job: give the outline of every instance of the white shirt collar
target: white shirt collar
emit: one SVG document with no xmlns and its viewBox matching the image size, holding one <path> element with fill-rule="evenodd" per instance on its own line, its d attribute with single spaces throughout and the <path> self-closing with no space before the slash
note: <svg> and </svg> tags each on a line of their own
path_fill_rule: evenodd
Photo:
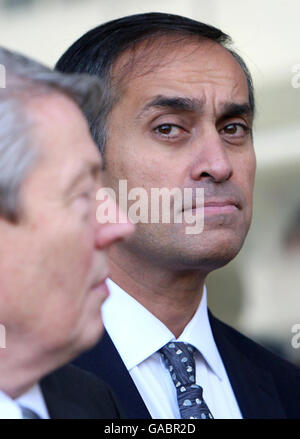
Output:
<svg viewBox="0 0 300 439">
<path fill-rule="evenodd" d="M 28 408 L 32 410 L 43 419 L 49 419 L 49 415 L 42 393 L 39 384 L 35 384 L 34 386 L 30 388 L 30 389 L 15 400 L 18 404 Z"/>
<path fill-rule="evenodd" d="M 102 313 L 104 325 L 126 366 L 129 371 L 155 353 L 168 342 L 175 339 L 174 334 L 158 319 L 143 306 L 114 282 L 108 278 L 107 284 L 110 291 L 110 295 L 102 307 Z M 176 341 L 184 341 L 189 343 L 196 347 L 210 367 L 220 380 L 224 377 L 225 371 L 224 366 L 214 340 L 208 317 L 207 304 L 207 294 L 205 286 L 204 288 L 203 295 L 198 308 L 195 314 L 180 336 Z M 140 347 L 137 349 L 129 349 L 128 345 Z"/>
<path fill-rule="evenodd" d="M 10 398 L 9 396 L 2 391 L 0 391 L 0 419 L 21 419 L 22 415 L 20 407 L 21 405 L 32 410 L 37 414 L 43 419 L 48 419 L 49 415 L 42 394 L 41 390 L 38 383 L 31 388 L 19 397 L 15 399 Z"/>
<path fill-rule="evenodd" d="M 7 395 L 7 394 L 0 390 L 0 419 L 21 419 L 22 417 L 21 411 L 19 406 L 16 404 L 14 400 Z"/>
</svg>

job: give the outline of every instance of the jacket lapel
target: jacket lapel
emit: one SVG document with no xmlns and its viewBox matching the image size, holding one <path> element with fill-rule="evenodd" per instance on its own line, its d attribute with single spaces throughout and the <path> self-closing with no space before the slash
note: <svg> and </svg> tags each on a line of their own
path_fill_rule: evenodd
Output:
<svg viewBox="0 0 300 439">
<path fill-rule="evenodd" d="M 99 343 L 91 350 L 85 353 L 75 360 L 74 364 L 97 375 L 110 385 L 122 406 L 127 418 L 132 419 L 152 419 L 127 369 L 114 345 L 107 332 L 105 331 L 103 336 Z"/>
<path fill-rule="evenodd" d="M 286 416 L 278 395 L 272 376 L 268 371 L 259 366 L 257 360 L 247 357 L 247 346 L 245 342 L 248 339 L 243 339 L 243 346 L 238 347 L 234 337 L 235 332 L 230 328 L 219 321 L 209 313 L 210 322 L 216 343 L 221 356 L 238 403 L 241 411 L 244 418 L 285 418 Z"/>
<path fill-rule="evenodd" d="M 64 384 L 61 380 L 57 379 L 57 374 L 54 372 L 41 380 L 40 385 L 41 389 L 48 411 L 49 415 L 51 419 L 77 419 L 88 416 L 83 407 L 66 398 L 64 392 Z"/>
<path fill-rule="evenodd" d="M 247 339 L 243 339 L 243 344 L 239 345 L 235 335 L 235 331 L 225 325 L 209 313 L 210 321 L 214 337 L 225 367 L 233 390 L 244 418 L 286 418 L 285 413 L 281 403 L 271 374 L 259 365 L 260 359 L 250 358 L 247 354 Z M 119 354 L 106 331 L 101 340 L 94 348 L 80 356 L 74 363 L 78 366 L 99 376 L 108 383 L 121 403 L 128 419 L 150 419 L 151 417 L 136 387 Z M 82 414 L 79 407 L 69 401 L 64 400 L 62 389 L 58 384 L 53 373 L 40 382 L 41 388 L 51 417 L 56 418 L 80 417 Z"/>
</svg>

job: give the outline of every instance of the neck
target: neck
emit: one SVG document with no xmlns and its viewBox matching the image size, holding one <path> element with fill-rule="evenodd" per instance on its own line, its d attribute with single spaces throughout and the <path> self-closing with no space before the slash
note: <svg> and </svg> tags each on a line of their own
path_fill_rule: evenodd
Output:
<svg viewBox="0 0 300 439">
<path fill-rule="evenodd" d="M 66 363 L 68 358 L 72 358 L 69 352 L 62 352 L 54 353 L 49 350 L 46 353 L 43 346 L 38 346 L 33 337 L 28 337 L 24 334 L 14 334 L 7 325 L 7 331 L 6 348 L 0 349 L 0 389 L 13 399 L 17 398 L 27 391 L 36 384 L 46 375 L 51 371 Z"/>
<path fill-rule="evenodd" d="M 6 349 L 0 349 L 0 389 L 13 399 L 17 398 L 28 390 L 39 381 L 40 375 L 36 369 L 37 367 L 34 361 L 35 356 L 30 345 L 22 344 L 21 346 L 18 342 L 14 342 L 11 337 L 7 337 L 6 345 Z"/>
<path fill-rule="evenodd" d="M 110 263 L 111 279 L 133 297 L 168 327 L 169 330 L 178 338 L 193 316 L 198 307 L 202 297 L 204 284 L 206 275 L 197 270 L 183 271 L 172 271 L 163 267 L 149 264 L 149 261 L 144 261 L 140 258 L 135 258 L 132 254 L 120 255 L 115 247 L 113 252 L 110 255 Z"/>
</svg>

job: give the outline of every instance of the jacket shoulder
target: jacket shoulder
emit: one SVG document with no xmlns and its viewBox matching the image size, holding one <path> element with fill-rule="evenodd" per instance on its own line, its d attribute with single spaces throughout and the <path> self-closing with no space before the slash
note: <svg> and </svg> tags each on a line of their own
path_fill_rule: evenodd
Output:
<svg viewBox="0 0 300 439">
<path fill-rule="evenodd" d="M 270 351 L 233 328 L 210 315 L 212 328 L 217 346 L 224 362 L 227 372 L 234 370 L 234 375 L 239 375 L 241 380 L 248 382 L 248 378 L 251 376 L 252 384 L 256 383 L 265 386 L 265 382 L 260 380 L 267 380 L 270 385 L 272 382 L 272 389 L 275 390 L 279 400 L 284 410 L 286 418 L 300 418 L 299 406 L 300 402 L 300 368 L 294 365 Z"/>
<path fill-rule="evenodd" d="M 56 370 L 44 378 L 41 382 L 41 386 L 51 417 L 56 417 L 56 410 L 58 403 L 60 406 L 58 413 L 74 413 L 74 417 L 87 418 L 99 418 L 110 419 L 123 417 L 123 413 L 110 387 L 102 380 L 91 373 L 83 370 L 71 364 L 69 364 Z M 67 415 L 61 417 L 70 417 Z"/>
<path fill-rule="evenodd" d="M 214 317 L 213 318 L 216 332 L 221 332 L 242 354 L 262 368 L 268 368 L 270 372 L 276 373 L 289 372 L 299 380 L 300 380 L 300 368 L 296 366 L 272 352 L 255 341 L 254 341 L 237 330 Z"/>
</svg>

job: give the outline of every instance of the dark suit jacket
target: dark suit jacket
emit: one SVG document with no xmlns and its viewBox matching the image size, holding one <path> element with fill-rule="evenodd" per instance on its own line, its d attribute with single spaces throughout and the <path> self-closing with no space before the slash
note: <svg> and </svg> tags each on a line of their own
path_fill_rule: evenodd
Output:
<svg viewBox="0 0 300 439">
<path fill-rule="evenodd" d="M 244 418 L 300 418 L 300 369 L 280 358 L 209 314 L 213 334 L 242 414 Z M 76 364 L 83 368 L 93 372 L 101 377 L 110 384 L 122 404 L 128 418 L 150 418 L 150 415 L 135 385 L 117 351 L 106 332 L 101 341 L 91 350 L 85 353 L 76 360 Z"/>
<path fill-rule="evenodd" d="M 122 411 L 119 407 L 109 387 L 95 376 L 72 365 L 67 365 L 53 372 L 44 378 L 39 383 L 44 397 L 49 414 L 51 419 L 110 419 L 122 417 Z"/>
</svg>

